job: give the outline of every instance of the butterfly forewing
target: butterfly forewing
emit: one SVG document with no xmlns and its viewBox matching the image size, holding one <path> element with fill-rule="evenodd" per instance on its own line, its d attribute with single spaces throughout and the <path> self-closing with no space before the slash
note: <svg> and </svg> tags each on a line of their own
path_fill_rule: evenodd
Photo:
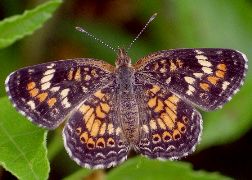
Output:
<svg viewBox="0 0 252 180">
<path fill-rule="evenodd" d="M 169 90 L 178 95 L 186 101 L 199 107 L 205 110 L 212 110 L 218 108 L 231 99 L 232 95 L 238 91 L 243 82 L 247 68 L 247 60 L 245 55 L 237 51 L 228 49 L 177 49 L 173 50 L 167 50 L 156 52 L 138 61 L 134 66 L 137 72 L 136 77 L 143 80 L 156 82 L 161 86 Z"/>
<path fill-rule="evenodd" d="M 118 115 L 115 88 L 114 84 L 103 88 L 97 91 L 84 101 L 80 106 L 71 116 L 63 131 L 65 146 L 69 154 L 79 165 L 90 168 L 107 168 L 115 165 L 120 163 L 126 159 L 129 148 L 127 141 L 123 138 L 124 136 L 121 128 L 119 124 L 119 117 Z"/>
<path fill-rule="evenodd" d="M 90 93 L 108 83 L 113 79 L 112 70 L 113 72 L 113 67 L 101 61 L 97 61 L 89 59 L 75 59 L 73 60 L 66 60 L 42 64 L 24 68 L 16 71 L 9 75 L 6 81 L 6 89 L 11 100 L 18 111 L 25 115 L 33 122 L 41 126 L 51 129 L 57 127 L 65 118 L 69 112 L 73 109 L 84 99 L 90 95 Z"/>
<path fill-rule="evenodd" d="M 157 85 L 147 84 L 142 85 L 144 86 L 139 86 L 136 91 L 143 96 L 138 97 L 138 101 L 140 112 L 141 126 L 141 137 L 139 142 L 136 146 L 137 151 L 144 155 L 148 156 L 149 158 L 166 159 L 177 159 L 187 155 L 193 151 L 195 147 L 199 140 L 202 129 L 201 120 L 201 116 L 195 109 L 188 105 L 181 99 L 176 95 Z"/>
</svg>

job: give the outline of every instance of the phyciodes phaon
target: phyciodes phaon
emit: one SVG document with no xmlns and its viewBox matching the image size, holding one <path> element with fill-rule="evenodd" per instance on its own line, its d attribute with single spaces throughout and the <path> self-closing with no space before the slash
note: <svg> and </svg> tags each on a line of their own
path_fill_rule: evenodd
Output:
<svg viewBox="0 0 252 180">
<path fill-rule="evenodd" d="M 165 50 L 153 53 L 141 59 L 131 66 L 131 61 L 124 49 L 119 49 L 115 67 L 101 60 L 82 58 L 57 61 L 24 68 L 11 73 L 6 80 L 6 90 L 14 106 L 31 121 L 39 126 L 49 129 L 53 129 L 63 122 L 65 118 L 69 117 L 63 131 L 64 145 L 71 158 L 80 165 L 89 168 L 108 168 L 124 161 L 127 157 L 128 151 L 132 148 L 141 154 L 153 159 L 176 159 L 181 158 L 194 151 L 196 145 L 199 141 L 202 128 L 202 119 L 200 114 L 193 106 L 209 111 L 219 108 L 228 101 L 239 89 L 243 82 L 247 68 L 247 60 L 245 55 L 237 51 L 229 49 L 183 49 Z"/>
</svg>

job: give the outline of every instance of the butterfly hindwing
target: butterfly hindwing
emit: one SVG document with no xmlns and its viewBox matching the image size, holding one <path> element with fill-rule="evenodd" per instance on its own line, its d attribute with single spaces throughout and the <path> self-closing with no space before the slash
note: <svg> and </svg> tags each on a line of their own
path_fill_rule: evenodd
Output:
<svg viewBox="0 0 252 180">
<path fill-rule="evenodd" d="M 142 154 L 150 158 L 155 159 L 177 159 L 187 155 L 193 151 L 200 138 L 200 136 L 202 129 L 201 121 L 201 117 L 200 113 L 190 106 L 185 103 L 184 101 L 174 94 L 164 89 L 157 85 L 146 84 L 137 88 L 138 94 L 141 92 L 142 96 L 138 98 L 139 107 L 141 123 L 141 138 L 139 142 L 136 146 L 136 150 Z"/>
<path fill-rule="evenodd" d="M 226 102 L 231 99 L 232 95 L 238 91 L 243 82 L 247 68 L 247 60 L 245 55 L 237 51 L 229 49 L 180 49 L 159 51 L 152 54 L 139 60 L 134 66 L 137 72 L 135 77 L 142 79 L 147 79 L 154 82 L 159 83 L 160 86 L 167 87 L 168 89 L 187 101 L 205 110 L 212 110 L 222 106 Z"/>
<path fill-rule="evenodd" d="M 121 128 L 119 124 L 119 119 L 117 111 L 115 87 L 112 85 L 97 91 L 83 102 L 78 109 L 72 114 L 63 131 L 63 135 L 66 148 L 71 158 L 75 160 L 79 165 L 90 168 L 108 168 L 115 165 L 120 163 L 126 159 L 129 148 L 129 146 L 126 141 L 126 139 L 123 139 L 123 133 Z"/>
<path fill-rule="evenodd" d="M 9 75 L 6 80 L 6 89 L 11 100 L 18 111 L 25 115 L 33 122 L 40 126 L 52 129 L 56 127 L 64 120 L 68 113 L 92 92 L 110 81 L 113 77 L 111 73 L 114 69 L 109 65 L 101 61 L 97 61 L 90 59 L 73 59 L 47 63 L 28 67 L 18 70 Z"/>
</svg>

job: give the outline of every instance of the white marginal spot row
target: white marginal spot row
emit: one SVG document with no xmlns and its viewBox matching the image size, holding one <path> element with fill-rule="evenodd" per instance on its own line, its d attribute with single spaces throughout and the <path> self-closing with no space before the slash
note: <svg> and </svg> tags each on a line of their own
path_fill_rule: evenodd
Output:
<svg viewBox="0 0 252 180">
<path fill-rule="evenodd" d="M 34 110 L 36 106 L 35 105 L 34 101 L 31 100 L 27 102 L 27 106 L 28 104 L 32 110 Z"/>
<path fill-rule="evenodd" d="M 212 74 L 213 73 L 211 68 L 207 67 L 202 67 L 203 72 L 207 74 Z"/>
<path fill-rule="evenodd" d="M 47 82 L 41 85 L 41 87 L 42 90 L 48 90 L 46 89 L 50 88 L 51 84 L 50 82 Z"/>
<path fill-rule="evenodd" d="M 67 142 L 67 138 L 65 132 L 68 128 L 71 132 L 71 133 L 73 132 L 72 128 L 70 128 L 67 124 L 62 132 L 63 139 L 64 143 L 64 146 L 67 152 L 72 159 L 79 165 L 86 168 L 91 169 L 100 169 L 109 168 L 114 166 L 120 164 L 127 159 L 127 155 L 123 157 L 118 161 L 113 161 L 109 163 L 109 164 L 105 166 L 105 164 L 101 164 L 93 165 L 93 166 L 90 164 L 82 162 L 81 160 L 74 156 L 71 150 L 68 146 Z M 98 153 L 97 156 L 103 157 L 105 160 L 106 156 L 104 154 L 100 153 Z M 114 151 L 111 151 L 106 155 L 113 154 L 117 155 L 118 154 Z"/>
<path fill-rule="evenodd" d="M 240 56 L 242 56 L 244 61 L 245 61 L 244 68 L 245 69 L 243 75 L 243 79 L 241 81 L 239 86 L 234 90 L 232 94 L 231 93 L 227 100 L 227 102 L 231 100 L 233 95 L 234 95 L 239 91 L 241 86 L 242 86 L 244 82 L 244 78 L 245 78 L 248 67 L 248 61 L 247 56 L 243 53 L 237 50 L 234 50 L 238 53 L 242 55 Z M 224 88 L 228 88 L 226 87 L 230 84 L 223 82 L 222 86 L 222 90 Z M 221 108 L 223 105 L 223 104 L 219 106 L 216 108 Z"/>
<path fill-rule="evenodd" d="M 188 85 L 188 89 L 186 93 L 187 94 L 190 96 L 191 94 L 192 96 L 195 91 L 195 89 L 192 85 Z"/>
<path fill-rule="evenodd" d="M 67 97 L 65 97 L 62 102 L 62 104 L 64 108 L 68 108 L 71 107 L 71 102 L 70 104 Z"/>
<path fill-rule="evenodd" d="M 71 89 L 67 88 L 63 90 L 62 90 L 60 94 L 60 95 L 62 99 L 66 97 L 68 94 L 70 90 Z"/>
<path fill-rule="evenodd" d="M 50 69 L 46 71 L 45 71 L 43 75 L 46 76 L 50 74 L 51 74 L 55 73 L 55 69 Z"/>
<path fill-rule="evenodd" d="M 48 74 L 50 75 L 43 76 L 43 77 L 40 82 L 42 83 L 40 84 L 42 84 L 49 81 L 53 78 L 54 74 Z"/>
<path fill-rule="evenodd" d="M 203 75 L 203 73 L 193 73 L 193 75 L 197 78 L 201 78 Z"/>
<path fill-rule="evenodd" d="M 197 55 L 198 53 L 199 55 L 204 53 L 204 52 L 196 49 L 195 51 Z"/>
<path fill-rule="evenodd" d="M 190 84 L 194 84 L 195 80 L 194 78 L 187 76 L 184 77 L 184 78 L 186 82 Z"/>
<path fill-rule="evenodd" d="M 60 86 L 56 86 L 52 88 L 49 90 L 52 92 L 57 92 L 60 88 Z"/>
<path fill-rule="evenodd" d="M 55 66 L 55 63 L 52 63 L 46 67 L 49 69 L 52 68 Z"/>
<path fill-rule="evenodd" d="M 222 90 L 226 90 L 226 89 L 230 83 L 228 81 L 224 81 L 222 84 Z"/>
</svg>

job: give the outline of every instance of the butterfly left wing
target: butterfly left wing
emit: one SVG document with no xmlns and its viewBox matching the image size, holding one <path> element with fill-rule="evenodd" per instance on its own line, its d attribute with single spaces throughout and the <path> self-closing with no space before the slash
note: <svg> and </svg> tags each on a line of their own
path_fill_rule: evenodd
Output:
<svg viewBox="0 0 252 180">
<path fill-rule="evenodd" d="M 40 126 L 51 129 L 56 128 L 77 105 L 94 91 L 99 88 L 105 85 L 113 79 L 113 69 L 114 67 L 102 61 L 98 61 L 93 59 L 83 59 L 73 59 L 51 62 L 28 67 L 18 70 L 10 74 L 6 80 L 6 90 L 13 104 L 19 112 L 26 116 L 34 123 Z"/>
<path fill-rule="evenodd" d="M 187 104 L 181 99 L 176 95 L 157 85 L 147 84 L 142 84 L 135 89 L 139 95 L 137 99 L 139 106 L 141 136 L 140 140 L 138 144 L 136 144 L 135 149 L 142 154 L 152 159 L 177 159 L 185 156 L 194 151 L 195 147 L 199 140 L 202 129 L 201 115 L 194 108 Z"/>
<path fill-rule="evenodd" d="M 71 158 L 77 162 L 81 166 L 94 169 L 99 168 L 108 168 L 116 165 L 124 161 L 127 157 L 129 146 L 127 142 L 122 133 L 123 133 L 119 123 L 119 118 L 116 97 L 115 85 L 110 85 L 97 91 L 84 101 L 76 111 L 72 114 L 63 131 L 64 144 L 67 151 Z"/>
<path fill-rule="evenodd" d="M 229 49 L 206 49 L 179 49 L 159 51 L 152 54 L 139 60 L 134 66 L 136 70 L 135 78 L 147 82 L 154 82 L 176 94 L 188 102 L 204 110 L 213 110 L 220 107 L 228 101 L 239 89 L 242 84 L 246 74 L 247 68 L 247 59 L 245 55 L 237 51 Z"/>
</svg>

